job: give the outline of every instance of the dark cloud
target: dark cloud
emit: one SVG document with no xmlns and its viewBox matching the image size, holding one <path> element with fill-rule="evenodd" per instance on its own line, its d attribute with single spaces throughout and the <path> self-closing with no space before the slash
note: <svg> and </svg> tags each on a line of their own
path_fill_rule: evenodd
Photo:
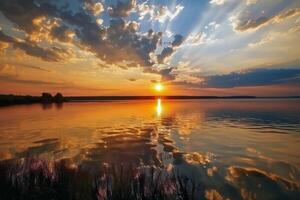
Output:
<svg viewBox="0 0 300 200">
<path fill-rule="evenodd" d="M 271 19 L 267 17 L 260 17 L 256 19 L 254 19 L 244 20 L 239 22 L 235 28 L 235 30 L 243 32 L 244 31 L 246 31 L 250 29 L 254 29 L 259 27 L 269 22 Z"/>
<path fill-rule="evenodd" d="M 56 47 L 46 49 L 44 48 L 39 47 L 38 45 L 27 42 L 18 42 L 13 44 L 14 48 L 20 49 L 23 50 L 26 54 L 40 58 L 46 61 L 58 62 L 64 60 L 63 56 L 57 51 L 61 49 L 54 48 Z"/>
<path fill-rule="evenodd" d="M 52 29 L 51 34 L 52 37 L 62 42 L 70 42 L 72 41 L 72 37 L 73 31 L 71 29 L 64 25 L 60 26 L 59 26 Z"/>
<path fill-rule="evenodd" d="M 21 0 L 0 0 L 0 10 L 6 18 L 12 22 L 21 30 L 26 31 L 27 37 L 21 42 L 12 37 L 0 34 L 0 40 L 10 43 L 16 48 L 22 50 L 29 55 L 38 57 L 47 61 L 59 61 L 67 57 L 68 51 L 57 47 L 43 48 L 40 42 L 47 42 L 51 47 L 52 41 L 58 41 L 66 43 L 71 43 L 85 51 L 89 51 L 108 64 L 113 64 L 124 63 L 123 68 L 140 66 L 145 68 L 151 68 L 155 64 L 165 62 L 166 58 L 170 57 L 183 42 L 183 37 L 180 35 L 175 35 L 172 43 L 167 47 L 163 48 L 162 52 L 157 55 L 157 49 L 162 43 L 162 33 L 151 30 L 146 34 L 138 32 L 139 28 L 139 23 L 125 19 L 134 9 L 136 12 L 136 0 L 130 0 L 118 1 L 114 4 L 110 5 L 108 12 L 111 17 L 109 25 L 99 25 L 94 15 L 98 15 L 105 8 L 102 4 L 96 5 L 92 0 L 81 0 L 79 8 L 75 10 L 70 10 L 68 6 L 59 6 L 55 2 L 42 0 L 38 1 L 30 0 L 25 1 Z M 161 73 L 154 70 L 151 72 Z"/>
<path fill-rule="evenodd" d="M 174 39 L 172 43 L 171 42 L 171 46 L 165 47 L 162 51 L 157 57 L 158 64 L 159 63 L 164 63 L 166 59 L 170 57 L 175 51 L 176 48 L 182 44 L 184 40 L 182 35 L 177 34 L 177 35 L 174 36 Z"/>
<path fill-rule="evenodd" d="M 179 46 L 183 43 L 184 39 L 183 41 L 183 36 L 178 34 L 174 36 L 174 41 L 173 39 L 172 46 L 175 47 Z"/>
<path fill-rule="evenodd" d="M 95 3 L 91 0 L 83 0 L 84 4 L 84 7 L 95 16 L 97 16 L 102 12 L 104 11 L 104 7 L 102 3 L 100 2 Z"/>
<path fill-rule="evenodd" d="M 117 5 L 112 5 L 112 6 L 108 8 L 108 13 L 109 11 L 110 16 L 115 17 L 127 17 L 134 8 L 135 8 L 136 4 L 136 0 L 130 0 L 120 1 L 118 0 L 116 4 Z"/>
<path fill-rule="evenodd" d="M 128 80 L 133 82 L 137 80 L 138 79 L 133 78 L 129 78 Z"/>
<path fill-rule="evenodd" d="M 162 51 L 160 55 L 157 56 L 158 63 L 164 63 L 166 58 L 170 57 L 173 53 L 174 51 L 172 47 L 165 47 Z"/>
<path fill-rule="evenodd" d="M 279 13 L 270 17 L 265 16 L 259 17 L 253 16 L 255 17 L 249 17 L 247 13 L 248 12 L 243 12 L 243 14 L 239 16 L 236 22 L 235 29 L 236 31 L 240 31 L 241 32 L 253 29 L 256 29 L 261 27 L 270 23 L 277 23 L 283 20 L 300 14 L 300 9 L 298 8 L 293 8 L 295 9 L 290 9 Z"/>
<path fill-rule="evenodd" d="M 0 41 L 8 43 L 14 43 L 18 41 L 14 38 L 9 36 L 8 36 L 5 34 L 0 30 Z"/>
<path fill-rule="evenodd" d="M 276 84 L 280 84 L 295 83 L 300 84 L 300 69 L 255 69 L 253 70 L 249 70 L 244 72 L 236 73 L 236 72 L 228 74 L 222 75 L 216 75 L 204 77 L 199 77 L 204 79 L 204 82 L 200 83 L 202 87 L 215 88 L 229 88 L 247 86 L 259 86 Z"/>
<path fill-rule="evenodd" d="M 176 75 L 171 73 L 174 68 L 166 68 L 168 69 L 163 69 L 159 71 L 159 73 L 162 77 L 162 81 L 170 81 L 175 80 L 176 76 Z"/>
</svg>

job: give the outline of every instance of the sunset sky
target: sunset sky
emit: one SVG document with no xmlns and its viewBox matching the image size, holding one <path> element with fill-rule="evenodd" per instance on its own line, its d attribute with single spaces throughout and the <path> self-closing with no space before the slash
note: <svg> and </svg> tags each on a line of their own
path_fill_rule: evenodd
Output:
<svg viewBox="0 0 300 200">
<path fill-rule="evenodd" d="M 142 1 L 128 0 L 68 0 L 64 1 L 54 0 L 0 0 L 0 93 L 40 95 L 42 91 L 53 92 L 61 92 L 65 95 L 155 95 L 155 84 L 160 82 L 163 86 L 162 95 L 242 95 L 275 96 L 300 95 L 300 0 L 294 0 L 155 0 Z"/>
</svg>

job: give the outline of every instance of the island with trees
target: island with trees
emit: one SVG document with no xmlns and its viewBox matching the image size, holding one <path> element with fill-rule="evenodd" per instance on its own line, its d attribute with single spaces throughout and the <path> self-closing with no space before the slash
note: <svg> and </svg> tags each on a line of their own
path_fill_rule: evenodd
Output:
<svg viewBox="0 0 300 200">
<path fill-rule="evenodd" d="M 41 96 L 19 95 L 11 95 L 13 94 L 5 95 L 0 95 L 0 106 L 12 105 L 21 104 L 26 104 L 41 103 L 45 104 L 50 103 L 62 103 L 67 101 L 67 100 L 62 94 L 58 92 L 55 96 L 53 96 L 49 93 L 45 92 L 43 92 Z"/>
</svg>

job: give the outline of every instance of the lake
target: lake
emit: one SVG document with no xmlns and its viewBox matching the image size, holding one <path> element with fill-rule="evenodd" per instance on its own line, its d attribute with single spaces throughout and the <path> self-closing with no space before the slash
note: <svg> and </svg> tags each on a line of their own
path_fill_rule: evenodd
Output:
<svg viewBox="0 0 300 200">
<path fill-rule="evenodd" d="M 198 195 L 209 199 L 300 199 L 300 105 L 300 100 L 296 99 L 227 99 L 205 100 L 180 100 L 158 99 L 156 100 L 84 102 L 72 102 L 61 104 L 37 104 L 0 107 L 0 158 L 1 162 L 12 160 L 16 161 L 31 158 L 49 161 L 67 160 L 73 165 L 95 170 L 100 165 L 115 165 L 154 166 L 158 168 L 168 169 L 177 168 L 183 176 L 194 179 L 200 187 Z"/>
</svg>

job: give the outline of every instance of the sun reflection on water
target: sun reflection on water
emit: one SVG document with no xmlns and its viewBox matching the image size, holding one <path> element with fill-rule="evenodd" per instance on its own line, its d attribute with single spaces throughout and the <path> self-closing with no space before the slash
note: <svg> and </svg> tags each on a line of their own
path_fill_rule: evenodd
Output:
<svg viewBox="0 0 300 200">
<path fill-rule="evenodd" d="M 158 100 L 157 98 L 156 110 L 157 116 L 160 116 L 162 113 L 162 105 L 160 97 Z"/>
</svg>

